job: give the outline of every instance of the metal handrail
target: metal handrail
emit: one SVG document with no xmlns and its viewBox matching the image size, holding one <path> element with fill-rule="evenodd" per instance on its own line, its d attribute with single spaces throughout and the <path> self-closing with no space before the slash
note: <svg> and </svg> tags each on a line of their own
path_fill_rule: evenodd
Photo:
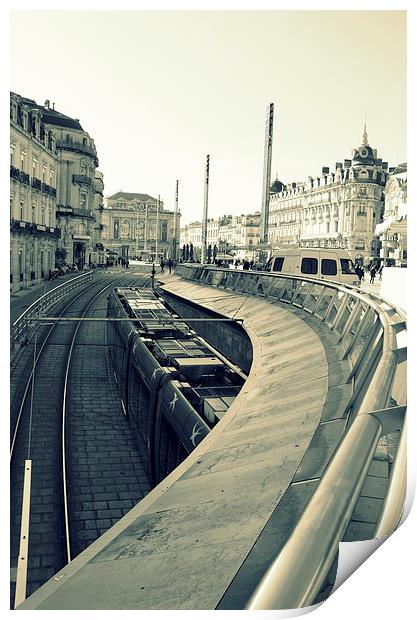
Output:
<svg viewBox="0 0 417 620">
<path fill-rule="evenodd" d="M 12 325 L 11 330 L 11 346 L 15 345 L 21 340 L 25 338 L 31 322 L 28 320 L 35 315 L 47 309 L 70 291 L 93 278 L 93 272 L 89 272 L 81 274 L 55 287 L 35 300 L 16 320 Z"/>
<path fill-rule="evenodd" d="M 382 419 L 390 419 L 400 426 L 398 415 L 394 416 L 391 409 L 387 409 L 395 380 L 397 367 L 401 360 L 397 343 L 397 332 L 392 320 L 393 313 L 405 324 L 405 314 L 387 301 L 342 284 L 297 276 L 249 271 L 247 277 L 279 278 L 295 281 L 303 281 L 336 290 L 342 294 L 365 303 L 371 310 L 382 328 L 382 354 L 358 404 L 358 411 L 348 431 L 342 440 L 318 486 L 286 544 L 262 580 L 248 604 L 247 609 L 291 609 L 314 604 L 337 555 L 339 543 L 343 537 L 365 480 L 379 439 L 393 429 L 385 430 Z M 377 537 L 389 535 L 401 520 L 405 498 L 406 437 L 405 421 L 383 507 L 375 533 Z M 191 270 L 201 278 L 204 272 L 214 267 L 199 268 L 182 265 L 176 271 L 186 277 Z M 329 326 L 332 330 L 338 325 L 348 304 L 342 300 Z M 366 351 L 374 346 L 379 330 L 370 331 L 371 336 L 361 350 Z M 339 342 L 349 352 L 351 344 L 344 342 L 350 330 L 342 330 Z M 333 295 L 322 320 L 328 322 L 331 306 L 338 295 Z M 287 303 L 293 303 L 302 287 L 297 287 L 295 293 Z M 227 274 L 236 274 L 235 270 L 215 268 Z M 322 295 L 317 300 L 313 315 L 320 305 Z M 405 407 L 401 407 L 401 416 L 405 416 Z M 356 401 L 362 390 L 358 390 L 355 396 Z M 227 288 L 227 275 L 226 282 L 220 286 Z M 385 412 L 385 418 L 381 418 L 381 412 Z M 280 298 L 285 288 L 280 290 Z"/>
</svg>

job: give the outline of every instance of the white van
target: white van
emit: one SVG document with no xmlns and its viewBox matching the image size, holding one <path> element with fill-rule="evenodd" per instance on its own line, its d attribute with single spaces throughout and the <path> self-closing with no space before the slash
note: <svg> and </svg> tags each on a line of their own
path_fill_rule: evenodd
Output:
<svg viewBox="0 0 417 620">
<path fill-rule="evenodd" d="M 359 285 L 359 278 L 355 271 L 353 262 L 346 250 L 337 249 L 305 248 L 289 248 L 283 249 L 275 250 L 265 266 L 266 271 L 278 272 L 287 275 L 293 275 L 333 281 L 354 285 Z"/>
</svg>

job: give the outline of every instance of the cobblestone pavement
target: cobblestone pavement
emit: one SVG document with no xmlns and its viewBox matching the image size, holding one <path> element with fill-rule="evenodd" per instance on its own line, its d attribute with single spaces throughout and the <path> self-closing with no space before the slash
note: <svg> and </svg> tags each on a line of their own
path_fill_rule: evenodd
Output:
<svg viewBox="0 0 417 620">
<path fill-rule="evenodd" d="M 78 346 L 74 352 L 71 379 L 72 388 L 69 406 L 68 436 L 71 453 L 69 458 L 70 484 L 70 509 L 72 529 L 73 555 L 77 555 L 116 522 L 150 491 L 150 483 L 136 445 L 133 433 L 124 414 L 120 395 L 115 380 L 111 361 L 105 341 L 105 323 L 100 323 L 82 324 L 79 337 L 83 344 Z M 103 302 L 96 312 L 96 317 L 103 314 Z"/>
<path fill-rule="evenodd" d="M 74 514 L 71 531 L 72 557 L 76 555 L 111 526 L 151 489 L 132 434 L 124 414 L 105 341 L 105 323 L 83 323 L 79 331 L 71 368 L 67 411 L 69 448 L 69 498 Z M 27 596 L 34 591 L 63 566 L 66 556 L 62 517 L 61 466 L 60 442 L 63 377 L 68 348 L 75 324 L 60 324 L 53 333 L 36 370 L 36 384 L 30 427 L 26 413 L 21 435 L 17 440 L 11 476 L 11 603 L 13 604 L 20 533 L 24 458 L 32 458 L 32 475 Z M 33 352 L 33 345 L 27 345 L 28 352 L 13 369 L 12 393 L 16 399 L 12 403 L 12 410 L 19 406 L 16 385 L 24 382 Z M 86 303 L 98 289 L 90 286 L 83 297 L 71 309 L 70 315 L 78 317 Z M 124 273 L 116 276 L 114 285 L 121 285 L 120 275 L 128 277 L 123 280 L 124 286 L 145 281 L 142 276 Z M 97 316 L 106 316 L 108 288 L 97 300 Z M 105 286 L 106 282 L 100 281 L 98 286 Z"/>
</svg>

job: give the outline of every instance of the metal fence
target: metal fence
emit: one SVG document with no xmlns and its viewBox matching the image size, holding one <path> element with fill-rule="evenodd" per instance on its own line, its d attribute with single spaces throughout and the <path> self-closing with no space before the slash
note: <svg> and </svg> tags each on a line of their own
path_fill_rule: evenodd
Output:
<svg viewBox="0 0 417 620">
<path fill-rule="evenodd" d="M 34 329 L 34 322 L 29 320 L 37 316 L 42 316 L 46 311 L 57 303 L 61 299 L 73 290 L 93 279 L 94 275 L 94 271 L 89 271 L 65 281 L 64 283 L 55 287 L 41 296 L 30 305 L 23 314 L 18 317 L 11 327 L 11 349 L 15 348 L 28 338 L 29 331 Z M 46 289 L 48 283 L 45 286 Z"/>
<path fill-rule="evenodd" d="M 353 394 L 344 412 L 347 419 L 347 430 L 316 490 L 288 541 L 262 580 L 248 605 L 247 609 L 291 609 L 312 605 L 324 584 L 338 552 L 338 546 L 343 537 L 351 517 L 380 438 L 395 431 L 401 432 L 383 508 L 373 536 L 380 538 L 390 534 L 400 523 L 403 513 L 406 491 L 406 370 L 407 360 L 406 337 L 406 317 L 402 311 L 379 297 L 349 286 L 327 281 L 269 273 L 223 269 L 199 266 L 178 265 L 176 275 L 204 284 L 258 296 L 292 305 L 316 317 L 335 333 L 344 353 L 344 358 L 351 361 L 350 381 L 353 387 Z"/>
</svg>

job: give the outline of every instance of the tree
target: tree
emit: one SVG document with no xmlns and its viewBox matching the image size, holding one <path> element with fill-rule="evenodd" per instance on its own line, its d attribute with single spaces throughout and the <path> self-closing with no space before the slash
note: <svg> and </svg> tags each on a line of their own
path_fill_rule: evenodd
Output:
<svg viewBox="0 0 417 620">
<path fill-rule="evenodd" d="M 185 249 L 185 260 L 188 261 L 190 256 L 190 249 L 188 244 L 186 244 Z"/>
<path fill-rule="evenodd" d="M 190 262 L 193 262 L 194 260 L 194 250 L 193 245 L 194 244 L 190 243 L 189 254 Z"/>
<path fill-rule="evenodd" d="M 186 248 L 185 243 L 182 248 L 182 260 L 185 261 L 186 259 Z"/>
<path fill-rule="evenodd" d="M 217 245 L 215 243 L 213 250 L 213 263 L 215 262 L 218 251 Z"/>
<path fill-rule="evenodd" d="M 211 261 L 212 253 L 212 247 L 210 243 L 207 250 L 207 261 L 210 265 Z"/>
</svg>

